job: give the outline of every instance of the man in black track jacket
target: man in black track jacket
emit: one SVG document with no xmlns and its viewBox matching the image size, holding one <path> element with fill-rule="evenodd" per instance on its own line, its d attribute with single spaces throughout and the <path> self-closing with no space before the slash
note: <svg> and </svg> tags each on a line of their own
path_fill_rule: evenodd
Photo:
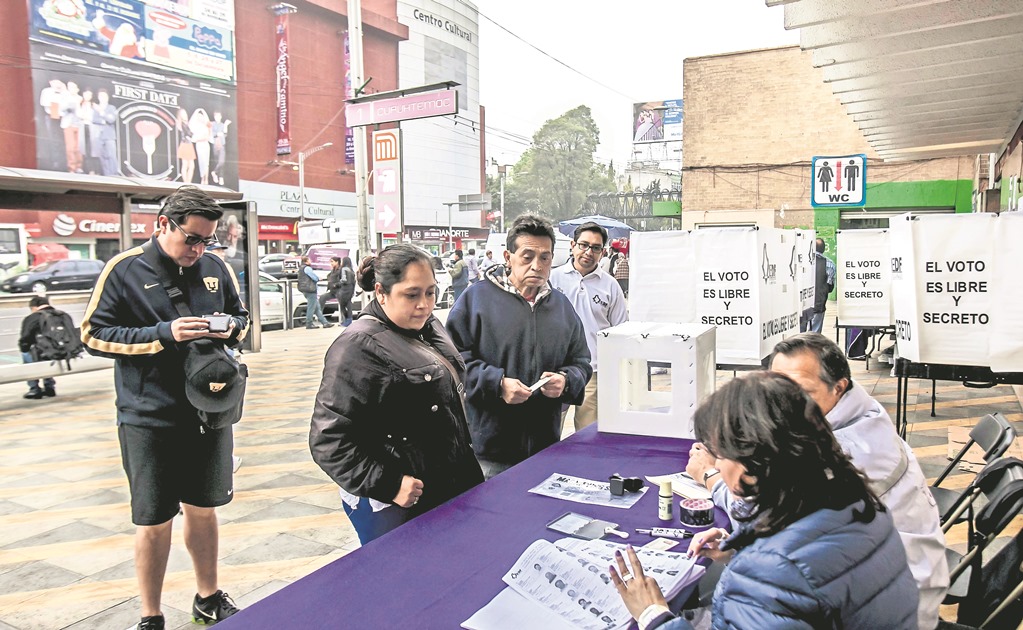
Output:
<svg viewBox="0 0 1023 630">
<path fill-rule="evenodd" d="M 210 625 L 237 612 L 232 600 L 217 587 L 218 528 L 215 507 L 228 503 L 233 497 L 232 462 L 233 435 L 231 426 L 215 429 L 204 428 L 185 394 L 184 345 L 200 338 L 220 339 L 227 345 L 237 345 L 248 331 L 248 314 L 240 300 L 237 278 L 220 258 L 204 250 L 217 241 L 214 235 L 222 212 L 211 197 L 195 187 L 185 185 L 168 198 L 159 216 L 157 232 L 146 245 L 123 252 L 108 263 L 98 281 L 81 325 L 82 340 L 90 354 L 114 358 L 118 431 L 123 465 L 129 480 L 133 524 L 137 525 L 135 558 L 142 610 L 141 630 L 162 629 L 161 592 L 171 541 L 172 520 L 182 508 L 185 521 L 185 540 L 196 570 L 197 590 L 192 613 L 196 621 Z M 161 267 L 184 296 L 193 317 L 180 317 L 156 269 Z M 232 316 L 227 333 L 212 333 L 204 315 L 223 313 Z"/>
</svg>

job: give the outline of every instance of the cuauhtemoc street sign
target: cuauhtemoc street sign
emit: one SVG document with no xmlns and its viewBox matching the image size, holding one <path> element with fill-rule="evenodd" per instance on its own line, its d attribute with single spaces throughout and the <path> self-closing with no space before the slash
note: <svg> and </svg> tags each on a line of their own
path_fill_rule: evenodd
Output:
<svg viewBox="0 0 1023 630">
<path fill-rule="evenodd" d="M 867 166 L 865 154 L 843 156 L 817 156 L 812 159 L 812 188 L 811 203 L 813 207 L 822 207 L 835 206 L 848 207 L 864 206 L 866 202 L 866 174 Z"/>
</svg>

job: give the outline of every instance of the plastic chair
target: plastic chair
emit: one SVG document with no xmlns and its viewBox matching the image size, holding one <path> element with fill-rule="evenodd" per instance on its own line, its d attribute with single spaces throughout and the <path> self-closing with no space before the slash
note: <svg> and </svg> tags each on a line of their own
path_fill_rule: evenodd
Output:
<svg viewBox="0 0 1023 630">
<path fill-rule="evenodd" d="M 1004 476 L 997 486 L 987 505 L 977 512 L 976 518 L 970 521 L 967 553 L 962 555 L 950 549 L 946 549 L 946 556 L 950 570 L 950 587 L 944 601 L 945 604 L 959 603 L 972 598 L 983 597 L 984 581 L 992 581 L 990 572 L 994 568 L 990 562 L 982 566 L 983 552 L 1016 516 L 1023 512 L 1023 480 L 1012 480 Z M 1011 583 L 1014 588 L 1017 583 Z"/>
<path fill-rule="evenodd" d="M 978 628 L 1015 628 L 1023 622 L 1023 540 L 1023 529 L 985 564 L 981 581 L 978 589 L 959 605 L 957 621 L 962 624 L 978 624 Z"/>
<path fill-rule="evenodd" d="M 984 451 L 983 457 L 986 463 L 990 463 L 1003 455 L 1011 445 L 1016 436 L 1015 430 L 1005 417 L 999 413 L 993 413 L 983 417 L 970 432 L 970 439 L 956 455 L 931 486 L 931 491 L 938 505 L 940 515 L 945 516 L 958 505 L 964 493 L 939 487 L 944 480 L 956 467 L 971 447 L 975 444 L 979 445 Z"/>
<path fill-rule="evenodd" d="M 982 494 L 991 496 L 1007 476 L 1008 481 L 1015 480 L 1023 480 L 1023 461 L 1016 458 L 1007 458 L 1003 457 L 994 460 L 983 468 L 970 483 L 962 493 L 940 488 L 930 488 L 937 504 L 943 531 L 947 533 L 953 525 L 963 521 L 963 515 L 970 510 L 969 518 L 972 518 L 972 507 L 977 498 Z"/>
</svg>

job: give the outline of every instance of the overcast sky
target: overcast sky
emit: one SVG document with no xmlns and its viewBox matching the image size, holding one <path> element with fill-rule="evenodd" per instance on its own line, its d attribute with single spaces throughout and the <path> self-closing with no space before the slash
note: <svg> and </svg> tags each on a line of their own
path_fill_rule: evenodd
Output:
<svg viewBox="0 0 1023 630">
<path fill-rule="evenodd" d="M 782 7 L 767 8 L 763 0 L 475 0 L 480 12 L 480 90 L 488 127 L 530 137 L 547 120 L 582 104 L 590 106 L 601 135 L 596 158 L 605 163 L 613 158 L 619 169 L 630 159 L 632 102 L 682 99 L 683 58 L 798 43 L 798 31 L 784 31 Z M 503 163 L 515 163 L 526 146 L 493 133 L 487 136 L 487 155 Z M 495 25 L 483 15 L 608 88 L 587 79 L 533 49 Z"/>
</svg>

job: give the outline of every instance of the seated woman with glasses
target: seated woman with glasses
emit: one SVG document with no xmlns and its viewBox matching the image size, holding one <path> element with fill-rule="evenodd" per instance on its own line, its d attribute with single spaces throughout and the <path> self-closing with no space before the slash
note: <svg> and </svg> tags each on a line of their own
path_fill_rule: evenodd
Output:
<svg viewBox="0 0 1023 630">
<path fill-rule="evenodd" d="M 818 628 L 917 629 L 918 590 L 909 569 L 903 545 L 885 509 L 840 448 L 818 406 L 791 379 L 777 373 L 761 372 L 731 381 L 708 399 L 695 413 L 696 437 L 710 450 L 729 489 L 749 505 L 749 514 L 740 519 L 740 529 L 731 535 L 717 528 L 695 535 L 688 554 L 720 558 L 723 551 L 735 551 L 715 590 L 712 607 L 712 628 Z M 614 584 L 641 629 L 677 630 L 692 628 L 685 619 L 673 617 L 654 579 L 646 577 L 632 548 L 627 549 L 630 571 L 620 553 L 611 573 Z"/>
</svg>

